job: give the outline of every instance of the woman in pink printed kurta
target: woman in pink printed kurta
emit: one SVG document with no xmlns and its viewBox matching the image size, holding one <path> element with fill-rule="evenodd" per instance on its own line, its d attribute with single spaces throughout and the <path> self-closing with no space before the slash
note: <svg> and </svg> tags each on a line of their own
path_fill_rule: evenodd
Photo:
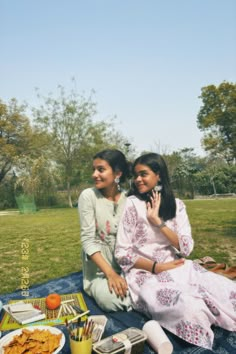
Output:
<svg viewBox="0 0 236 354">
<path fill-rule="evenodd" d="M 132 195 L 128 197 L 123 215 L 119 227 L 115 255 L 124 272 L 129 288 L 134 308 L 159 322 L 161 326 L 190 343 L 203 347 L 211 349 L 213 344 L 214 334 L 210 326 L 215 325 L 231 331 L 236 331 L 236 283 L 218 274 L 208 271 L 193 261 L 183 259 L 191 253 L 194 244 L 191 234 L 191 229 L 185 206 L 181 200 L 173 198 L 170 188 L 168 173 L 164 161 L 160 155 L 151 153 L 142 156 L 134 162 L 134 187 Z M 162 193 L 149 193 L 157 183 L 162 183 Z M 158 162 L 158 168 L 153 169 L 153 160 Z M 174 216 L 170 213 L 171 208 L 174 212 Z"/>
</svg>

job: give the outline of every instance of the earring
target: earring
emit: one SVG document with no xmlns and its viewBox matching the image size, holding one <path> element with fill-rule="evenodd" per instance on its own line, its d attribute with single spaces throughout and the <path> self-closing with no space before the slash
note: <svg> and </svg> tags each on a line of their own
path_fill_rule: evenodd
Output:
<svg viewBox="0 0 236 354">
<path fill-rule="evenodd" d="M 114 181 L 117 185 L 117 188 L 119 192 L 120 190 L 121 189 L 119 184 L 120 182 L 120 178 L 121 177 L 117 176 Z"/>
<path fill-rule="evenodd" d="M 162 189 L 162 185 L 158 185 L 154 187 L 155 192 L 159 193 Z"/>
</svg>

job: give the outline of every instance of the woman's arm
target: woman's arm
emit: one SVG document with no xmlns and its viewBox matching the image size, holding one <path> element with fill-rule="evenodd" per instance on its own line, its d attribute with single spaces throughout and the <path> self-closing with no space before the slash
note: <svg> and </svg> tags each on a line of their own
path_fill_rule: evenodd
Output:
<svg viewBox="0 0 236 354">
<path fill-rule="evenodd" d="M 187 214 L 186 207 L 183 201 L 179 199 L 176 200 L 177 207 L 176 218 L 175 216 L 174 223 L 174 228 L 179 240 L 179 249 L 181 254 L 185 257 L 189 256 L 193 249 L 194 245 L 194 241 L 192 237 L 191 227 L 188 215 Z"/>
<path fill-rule="evenodd" d="M 107 279 L 110 292 L 112 293 L 114 289 L 117 296 L 119 296 L 123 299 L 126 295 L 128 288 L 127 284 L 125 279 L 115 272 L 113 268 L 109 265 L 100 252 L 97 252 L 90 256 L 90 258 L 99 268 L 105 275 Z"/>
<path fill-rule="evenodd" d="M 153 192 L 153 193 L 150 199 L 150 202 L 147 203 L 147 218 L 151 224 L 160 229 L 163 234 L 175 248 L 179 249 L 179 242 L 178 235 L 173 231 L 169 228 L 167 226 L 160 217 L 159 215 L 159 211 L 161 202 L 161 193 L 159 193 Z"/>
<path fill-rule="evenodd" d="M 94 192 L 90 189 L 85 189 L 81 194 L 79 198 L 78 204 L 78 208 L 80 219 L 80 234 L 82 246 L 84 252 L 96 265 L 104 274 L 107 278 L 109 290 L 112 292 L 114 290 L 117 296 L 121 296 L 122 297 L 126 296 L 127 286 L 125 279 L 115 272 L 108 262 L 105 259 L 101 253 L 101 248 L 100 244 L 96 239 L 96 224 L 95 202 L 96 202 Z"/>
<path fill-rule="evenodd" d="M 183 256 L 187 256 L 191 253 L 194 244 L 191 233 L 191 228 L 188 216 L 186 212 L 186 208 L 184 204 L 180 199 L 176 200 L 177 205 L 176 216 L 173 221 L 174 225 L 174 231 L 166 225 L 159 216 L 159 211 L 161 200 L 161 193 L 153 193 L 151 200 L 151 202 L 147 203 L 147 217 L 150 223 L 160 229 L 162 233 L 176 249 L 180 250 L 180 251 Z"/>
<path fill-rule="evenodd" d="M 172 269 L 180 266 L 184 264 L 185 259 L 180 259 L 169 262 L 163 263 L 157 263 L 152 260 L 145 258 L 140 257 L 135 251 L 135 239 L 137 220 L 137 214 L 136 209 L 131 200 L 127 200 L 123 215 L 120 222 L 117 236 L 117 240 L 115 254 L 117 260 L 124 272 L 128 272 L 132 268 L 142 269 L 156 274 L 166 270 Z"/>
<path fill-rule="evenodd" d="M 154 273 L 152 274 L 157 274 L 163 272 L 161 271 L 165 271 L 176 268 L 184 264 L 185 260 L 183 258 L 168 262 L 164 263 L 159 263 L 152 261 L 148 259 L 142 258 L 138 258 L 133 266 L 134 268 L 138 269 L 142 269 Z"/>
<path fill-rule="evenodd" d="M 95 210 L 96 198 L 93 190 L 89 188 L 84 190 L 80 195 L 78 202 L 78 208 L 80 224 L 80 235 L 82 246 L 82 248 L 86 255 L 90 256 L 93 253 L 101 251 L 101 246 L 96 240 L 96 219 Z"/>
<path fill-rule="evenodd" d="M 120 220 L 117 234 L 115 252 L 115 256 L 118 263 L 121 267 L 125 274 L 129 269 L 133 267 L 138 257 L 134 249 L 135 245 L 135 236 L 137 221 L 137 214 L 136 209 L 131 200 L 128 198 L 125 205 L 124 209 L 123 214 Z"/>
</svg>

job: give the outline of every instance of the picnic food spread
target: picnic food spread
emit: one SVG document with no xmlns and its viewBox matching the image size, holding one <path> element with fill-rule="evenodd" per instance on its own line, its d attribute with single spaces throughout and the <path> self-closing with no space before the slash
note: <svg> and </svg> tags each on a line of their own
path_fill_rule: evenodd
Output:
<svg viewBox="0 0 236 354">
<path fill-rule="evenodd" d="M 78 348 L 82 347 L 84 352 L 86 346 L 86 353 L 92 354 L 92 352 L 112 354 L 122 352 L 125 348 L 131 350 L 131 354 L 137 354 L 142 352 L 146 336 L 144 332 L 134 327 L 127 328 L 124 332 L 116 334 L 103 340 L 102 336 L 104 332 L 107 321 L 107 317 L 103 315 L 98 315 L 88 316 L 90 311 L 87 306 L 81 293 L 58 295 L 60 294 L 53 293 L 44 298 L 27 299 L 26 301 L 19 300 L 7 305 L 18 311 L 22 311 L 27 309 L 32 306 L 45 312 L 46 319 L 44 320 L 45 324 L 49 321 L 50 326 L 41 326 L 42 322 L 34 323 L 33 326 L 21 328 L 10 333 L 0 339 L 0 354 L 58 354 L 66 343 L 66 338 L 61 330 L 52 326 L 59 325 L 65 326 L 68 332 L 69 342 L 71 353 L 77 352 Z M 8 325 L 13 325 L 17 324 L 11 314 L 6 312 L 4 318 L 9 320 Z M 52 305 L 56 309 L 49 309 Z M 109 346 L 109 353 L 106 351 Z M 4 330 L 11 329 L 8 327 Z M 53 300 L 51 304 L 49 300 Z"/>
<path fill-rule="evenodd" d="M 33 329 L 35 330 L 22 329 L 22 333 L 13 337 L 9 344 L 3 346 L 4 354 L 11 354 L 15 353 L 20 354 L 26 353 L 37 354 L 51 354 L 60 346 L 60 342 L 62 337 L 62 333 L 56 334 L 52 333 L 47 329 Z"/>
</svg>

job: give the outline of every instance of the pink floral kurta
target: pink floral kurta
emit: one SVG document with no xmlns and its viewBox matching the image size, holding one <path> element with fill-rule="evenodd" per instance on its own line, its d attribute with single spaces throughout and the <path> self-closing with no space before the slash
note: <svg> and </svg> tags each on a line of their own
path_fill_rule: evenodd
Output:
<svg viewBox="0 0 236 354">
<path fill-rule="evenodd" d="M 176 259 L 176 250 L 172 247 L 167 239 L 157 227 L 150 225 L 146 217 L 146 203 L 131 195 L 127 200 L 126 205 L 119 228 L 115 255 L 125 274 L 129 287 L 134 308 L 159 322 L 161 326 L 190 343 L 203 347 L 211 349 L 214 337 L 211 325 L 216 325 L 231 331 L 236 331 L 236 283 L 222 276 L 206 270 L 196 263 L 190 260 L 186 260 L 184 265 L 177 268 L 154 275 L 150 272 L 144 270 L 133 268 L 135 261 L 140 257 L 148 258 L 159 263 L 167 262 Z M 189 256 L 193 248 L 193 241 L 189 221 L 184 203 L 176 198 L 177 209 L 176 218 L 166 222 L 167 226 L 177 233 L 179 239 L 180 251 L 183 257 Z"/>
</svg>

